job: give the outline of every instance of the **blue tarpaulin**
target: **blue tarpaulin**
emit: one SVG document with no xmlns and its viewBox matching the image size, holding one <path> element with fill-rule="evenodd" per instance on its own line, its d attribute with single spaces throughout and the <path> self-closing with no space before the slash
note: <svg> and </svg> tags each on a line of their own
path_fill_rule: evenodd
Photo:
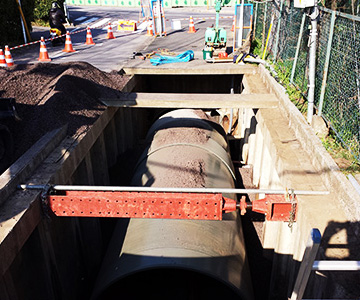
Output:
<svg viewBox="0 0 360 300">
<path fill-rule="evenodd" d="M 184 52 L 174 57 L 175 56 L 165 56 L 158 54 L 155 55 L 156 57 L 150 59 L 151 64 L 156 66 L 159 65 L 163 64 L 170 63 L 187 62 L 194 59 L 194 53 L 192 50 L 188 50 Z"/>
</svg>

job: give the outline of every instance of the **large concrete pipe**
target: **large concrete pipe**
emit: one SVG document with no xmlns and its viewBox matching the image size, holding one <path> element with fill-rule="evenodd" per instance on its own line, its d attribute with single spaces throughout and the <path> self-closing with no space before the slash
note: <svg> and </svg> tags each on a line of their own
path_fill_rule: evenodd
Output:
<svg viewBox="0 0 360 300">
<path fill-rule="evenodd" d="M 217 297 L 224 299 L 252 299 L 252 290 L 240 218 L 238 213 L 225 214 L 222 221 L 145 219 L 120 220 L 116 228 L 100 273 L 94 294 L 94 299 L 145 299 L 160 299 L 213 299 Z M 139 186 L 168 187 L 210 187 L 233 188 L 235 179 L 233 166 L 228 151 L 228 146 L 224 131 L 218 128 L 218 124 L 211 121 L 204 112 L 191 110 L 176 110 L 166 114 L 154 123 L 148 134 L 148 147 L 138 162 L 132 184 Z M 234 199 L 235 195 L 224 195 Z"/>
</svg>

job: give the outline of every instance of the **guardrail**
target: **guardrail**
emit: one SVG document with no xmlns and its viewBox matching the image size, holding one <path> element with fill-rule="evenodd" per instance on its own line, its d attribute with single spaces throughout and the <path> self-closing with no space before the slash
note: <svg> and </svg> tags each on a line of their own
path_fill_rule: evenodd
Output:
<svg viewBox="0 0 360 300">
<path fill-rule="evenodd" d="M 294 287 L 290 300 L 303 300 L 303 296 L 308 282 L 311 271 L 360 271 L 360 261 L 330 260 L 315 260 L 320 245 L 321 239 L 321 232 L 315 228 L 311 230 L 311 233 L 307 243 L 303 258 Z"/>
</svg>

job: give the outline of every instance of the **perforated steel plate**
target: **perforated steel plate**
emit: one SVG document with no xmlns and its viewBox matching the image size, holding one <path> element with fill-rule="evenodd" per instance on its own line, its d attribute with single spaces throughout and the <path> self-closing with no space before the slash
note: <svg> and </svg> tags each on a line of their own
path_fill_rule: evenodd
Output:
<svg viewBox="0 0 360 300">
<path fill-rule="evenodd" d="M 222 194 L 205 194 L 183 193 L 166 193 L 144 192 L 109 192 L 77 191 L 68 191 L 63 195 L 48 195 L 49 208 L 58 216 L 94 217 L 149 218 L 188 219 L 211 220 L 222 220 L 222 215 L 223 199 Z"/>
</svg>

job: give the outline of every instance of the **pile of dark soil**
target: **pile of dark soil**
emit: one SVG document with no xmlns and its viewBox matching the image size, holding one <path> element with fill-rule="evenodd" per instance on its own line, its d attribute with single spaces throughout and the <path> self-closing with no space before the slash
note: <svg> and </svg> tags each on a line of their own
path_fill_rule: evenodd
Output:
<svg viewBox="0 0 360 300">
<path fill-rule="evenodd" d="M 11 68 L 0 69 L 0 97 L 12 97 L 16 99 L 18 114 L 22 121 L 7 120 L 2 123 L 9 127 L 14 139 L 14 153 L 12 161 L 9 165 L 17 159 L 45 134 L 50 131 L 68 124 L 68 135 L 73 136 L 88 130 L 105 109 L 98 99 L 102 97 L 116 97 L 127 82 L 129 77 L 119 75 L 115 73 L 105 73 L 85 62 L 71 62 L 73 63 L 54 64 L 17 65 Z"/>
</svg>

